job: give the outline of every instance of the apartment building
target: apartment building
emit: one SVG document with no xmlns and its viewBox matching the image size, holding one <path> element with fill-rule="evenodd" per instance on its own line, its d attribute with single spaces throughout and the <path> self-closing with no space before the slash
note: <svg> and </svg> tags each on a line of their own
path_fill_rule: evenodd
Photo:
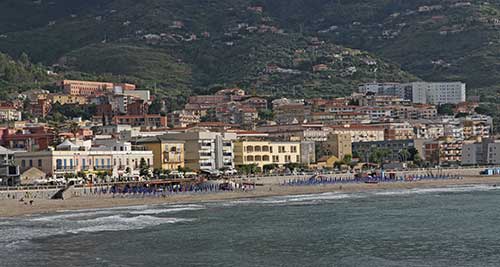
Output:
<svg viewBox="0 0 500 267">
<path fill-rule="evenodd" d="M 19 166 L 16 165 L 14 160 L 15 158 L 15 152 L 0 146 L 0 185 L 8 186 L 12 186 L 18 184 L 19 182 L 20 171 Z"/>
<path fill-rule="evenodd" d="M 462 165 L 496 165 L 500 164 L 500 140 L 488 139 L 484 139 L 477 142 L 469 141 L 465 141 L 462 148 Z"/>
<path fill-rule="evenodd" d="M 151 114 L 146 114 L 142 115 L 119 115 L 113 117 L 113 124 L 125 124 L 130 125 L 136 127 L 163 128 L 167 127 L 167 118 L 166 116 Z M 99 117 L 94 118 L 99 120 Z"/>
<path fill-rule="evenodd" d="M 331 126 L 332 131 L 330 132 L 341 134 L 346 133 L 351 135 L 351 142 L 363 142 L 380 141 L 384 141 L 384 128 L 379 126 L 361 125 L 350 125 L 346 124 L 341 126 Z"/>
<path fill-rule="evenodd" d="M 424 143 L 424 155 L 425 160 L 433 164 L 443 165 L 458 164 L 462 162 L 462 156 L 463 140 L 458 140 L 450 137 L 447 137 L 432 141 L 428 141 Z"/>
<path fill-rule="evenodd" d="M 48 99 L 52 104 L 57 103 L 64 105 L 73 104 L 84 105 L 88 103 L 88 98 L 85 96 L 77 95 L 57 94 L 50 94 L 49 96 L 48 94 Z"/>
<path fill-rule="evenodd" d="M 16 108 L 10 107 L 0 107 L 0 121 L 21 121 L 22 119 L 22 115 L 21 111 L 17 110 Z"/>
<path fill-rule="evenodd" d="M 177 170 L 179 168 L 184 168 L 184 153 L 185 155 L 184 146 L 184 141 L 175 140 L 171 140 L 163 136 L 152 137 L 144 138 L 140 139 L 135 142 L 138 145 L 144 146 L 146 150 L 152 151 L 154 156 L 153 165 L 153 169 L 173 170 Z"/>
<path fill-rule="evenodd" d="M 234 168 L 233 142 L 236 140 L 237 134 L 235 133 L 228 133 L 212 132 L 200 130 L 181 132 L 177 133 L 168 133 L 163 136 L 169 140 L 183 141 L 185 154 L 184 158 L 185 164 L 184 162 L 185 167 L 190 168 L 194 170 L 209 171 L 225 168 Z"/>
<path fill-rule="evenodd" d="M 452 104 L 457 104 L 466 101 L 466 87 L 465 83 L 457 82 L 438 82 L 434 83 L 424 82 L 416 82 L 408 84 L 411 88 L 412 92 L 412 99 L 411 99 L 413 103 L 428 104 L 436 105 L 449 103 Z"/>
<path fill-rule="evenodd" d="M 235 166 L 255 164 L 261 169 L 266 165 L 276 165 L 280 167 L 290 163 L 301 163 L 301 142 L 280 142 L 257 140 L 241 140 L 234 143 Z"/>
<path fill-rule="evenodd" d="M 449 103 L 456 104 L 466 101 L 466 87 L 465 83 L 457 82 L 414 82 L 403 84 L 393 83 L 371 83 L 359 85 L 358 92 L 364 94 L 369 93 L 373 94 L 397 96 L 415 103 L 436 105 Z"/>
<path fill-rule="evenodd" d="M 350 155 L 352 156 L 352 137 L 351 133 L 333 133 L 328 135 L 328 138 L 326 144 L 327 151 L 329 156 L 334 156 L 340 160 L 344 159 L 345 156 Z"/>
<path fill-rule="evenodd" d="M 323 142 L 327 140 L 327 137 L 331 129 L 327 127 L 320 123 L 299 123 L 297 124 L 292 124 L 270 125 L 258 126 L 256 129 L 257 132 L 267 133 L 269 137 L 275 138 L 279 138 L 282 140 L 292 140 L 292 139 L 304 141 L 308 141 Z"/>
</svg>

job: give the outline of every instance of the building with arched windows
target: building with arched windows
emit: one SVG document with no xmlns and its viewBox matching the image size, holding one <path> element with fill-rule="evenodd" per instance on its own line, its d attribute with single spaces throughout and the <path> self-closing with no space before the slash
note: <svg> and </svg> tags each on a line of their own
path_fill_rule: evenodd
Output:
<svg viewBox="0 0 500 267">
<path fill-rule="evenodd" d="M 292 163 L 301 163 L 301 142 L 278 142 L 272 141 L 250 140 L 243 141 L 238 141 L 234 143 L 234 155 L 235 167 L 254 164 L 261 168 L 266 165 L 276 165 L 279 167 Z"/>
</svg>

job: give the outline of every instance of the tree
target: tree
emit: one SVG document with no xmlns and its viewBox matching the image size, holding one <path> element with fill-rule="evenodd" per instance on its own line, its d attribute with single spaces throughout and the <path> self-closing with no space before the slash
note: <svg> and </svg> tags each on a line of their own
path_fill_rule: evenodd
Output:
<svg viewBox="0 0 500 267">
<path fill-rule="evenodd" d="M 28 55 L 24 52 L 20 55 L 19 61 L 24 67 L 28 67 L 31 66 L 31 63 Z"/>
<path fill-rule="evenodd" d="M 381 164 L 385 161 L 387 157 L 390 153 L 390 151 L 386 149 L 382 149 L 376 148 L 371 153 L 369 158 L 370 162 L 376 163 L 380 165 Z"/>
<path fill-rule="evenodd" d="M 263 166 L 263 171 L 266 173 L 268 173 L 276 169 L 279 166 L 276 164 L 267 164 Z"/>
<path fill-rule="evenodd" d="M 139 166 L 140 170 L 140 176 L 148 176 L 149 174 L 149 166 L 144 158 L 141 158 Z"/>
<path fill-rule="evenodd" d="M 259 172 L 259 169 L 257 165 L 255 164 L 249 164 L 247 165 L 242 165 L 238 166 L 238 170 L 240 173 L 247 174 L 254 174 Z"/>
<path fill-rule="evenodd" d="M 49 127 L 52 129 L 53 137 L 52 143 L 55 145 L 59 145 L 61 143 L 60 132 L 62 125 L 63 124 L 58 121 L 52 121 L 49 123 Z"/>
<path fill-rule="evenodd" d="M 454 108 L 457 106 L 453 104 L 442 104 L 437 107 L 437 111 L 439 115 L 446 115 L 453 116 L 454 114 Z"/>
<path fill-rule="evenodd" d="M 155 98 L 154 100 L 149 107 L 149 113 L 152 114 L 160 114 L 163 110 L 163 101 L 159 98 Z"/>
<path fill-rule="evenodd" d="M 411 157 L 411 153 L 407 150 L 409 149 L 404 148 L 399 151 L 399 157 L 401 161 L 401 162 L 405 162 Z"/>
<path fill-rule="evenodd" d="M 77 139 L 80 129 L 80 125 L 76 122 L 72 122 L 69 127 L 69 130 L 72 134 L 75 140 L 76 139 Z"/>
<path fill-rule="evenodd" d="M 273 110 L 265 109 L 267 110 L 263 110 L 259 111 L 259 118 L 262 120 L 268 120 L 266 121 L 272 120 L 274 119 L 274 115 L 272 111 Z"/>
<path fill-rule="evenodd" d="M 352 161 L 352 155 L 348 154 L 344 156 L 342 160 L 345 164 L 350 165 L 351 165 Z"/>
<path fill-rule="evenodd" d="M 204 122 L 213 122 L 217 121 L 216 115 L 216 111 L 213 109 L 209 109 L 208 111 L 207 109 L 207 114 L 199 119 L 201 120 L 199 121 Z"/>
<path fill-rule="evenodd" d="M 290 170 L 302 170 L 307 169 L 307 166 L 305 164 L 297 163 L 286 163 L 284 167 Z"/>
</svg>

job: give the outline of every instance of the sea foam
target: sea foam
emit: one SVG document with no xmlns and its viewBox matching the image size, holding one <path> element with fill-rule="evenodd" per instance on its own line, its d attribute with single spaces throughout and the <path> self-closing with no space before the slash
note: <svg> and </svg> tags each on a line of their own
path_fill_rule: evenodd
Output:
<svg viewBox="0 0 500 267">
<path fill-rule="evenodd" d="M 180 206 L 171 206 L 167 208 L 148 209 L 142 210 L 137 210 L 129 212 L 130 214 L 141 215 L 152 215 L 157 214 L 170 213 L 186 211 L 192 211 L 201 210 L 205 209 L 205 207 L 200 205 L 182 205 L 184 206 L 178 205 Z"/>
<path fill-rule="evenodd" d="M 76 234 L 81 233 L 89 233 L 107 231 L 117 231 L 134 230 L 147 228 L 164 224 L 172 224 L 182 222 L 191 222 L 195 219 L 177 218 L 164 218 L 145 215 L 138 216 L 134 217 L 127 217 L 120 215 L 112 215 L 114 216 L 101 217 L 79 222 L 82 224 L 86 224 L 87 226 L 74 229 L 67 231 L 70 233 Z"/>
</svg>

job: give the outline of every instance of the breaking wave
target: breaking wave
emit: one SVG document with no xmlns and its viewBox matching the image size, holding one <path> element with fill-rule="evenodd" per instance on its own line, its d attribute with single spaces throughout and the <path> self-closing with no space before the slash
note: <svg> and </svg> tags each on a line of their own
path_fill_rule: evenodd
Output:
<svg viewBox="0 0 500 267">
<path fill-rule="evenodd" d="M 83 233 L 89 233 L 107 231 L 117 231 L 134 230 L 147 228 L 164 224 L 172 224 L 182 222 L 191 222 L 195 219 L 175 218 L 164 218 L 144 215 L 133 217 L 125 217 L 121 215 L 113 215 L 115 216 L 102 217 L 94 219 L 82 221 L 81 223 L 89 225 L 87 226 L 74 229 L 67 231 L 74 234 Z"/>
<path fill-rule="evenodd" d="M 465 192 L 486 191 L 495 190 L 500 188 L 488 185 L 473 185 L 471 186 L 455 186 L 451 187 L 431 188 L 425 188 L 405 189 L 395 190 L 376 192 L 373 194 L 380 196 L 388 196 L 407 195 L 420 194 L 443 193 L 460 193 Z"/>
<path fill-rule="evenodd" d="M 133 211 L 129 212 L 130 214 L 143 215 L 152 215 L 157 214 L 170 213 L 186 211 L 192 211 L 201 210 L 205 209 L 205 207 L 200 205 L 186 205 L 184 206 L 171 206 L 168 208 L 149 209 Z"/>
</svg>

